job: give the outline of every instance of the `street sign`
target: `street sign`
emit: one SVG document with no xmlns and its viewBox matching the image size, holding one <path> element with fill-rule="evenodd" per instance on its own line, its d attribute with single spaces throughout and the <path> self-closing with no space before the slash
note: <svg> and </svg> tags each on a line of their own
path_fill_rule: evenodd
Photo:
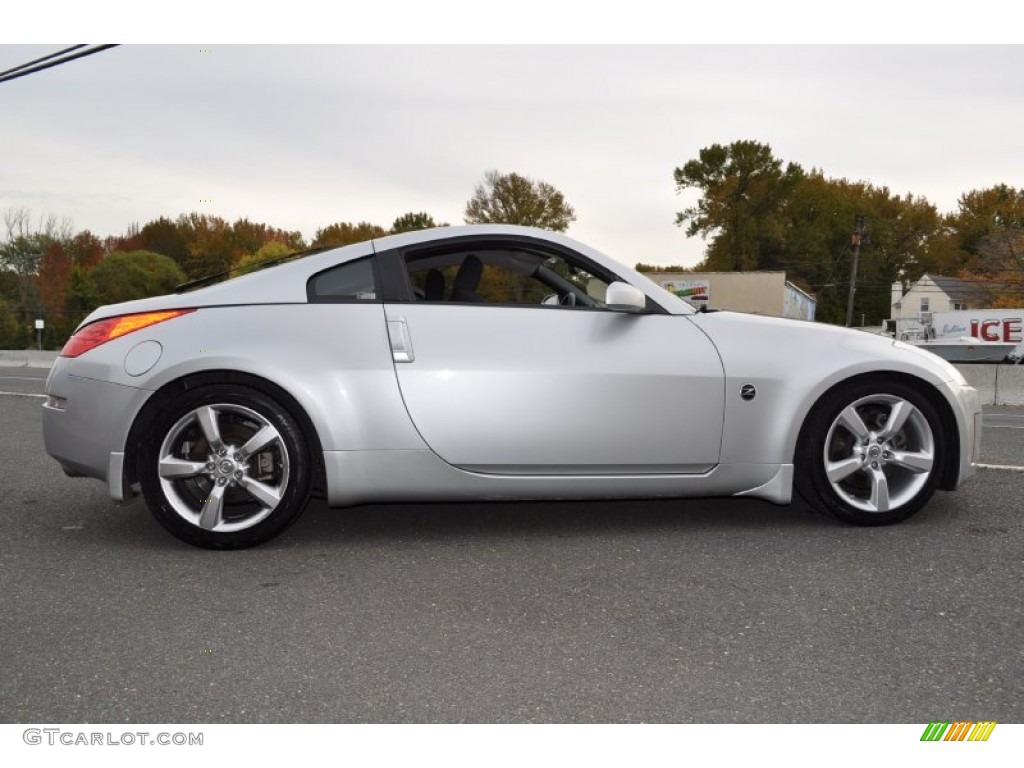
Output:
<svg viewBox="0 0 1024 768">
<path fill-rule="evenodd" d="M 42 319 L 36 319 L 35 322 L 35 328 L 36 330 L 40 330 L 44 329 L 45 325 L 44 320 Z"/>
</svg>

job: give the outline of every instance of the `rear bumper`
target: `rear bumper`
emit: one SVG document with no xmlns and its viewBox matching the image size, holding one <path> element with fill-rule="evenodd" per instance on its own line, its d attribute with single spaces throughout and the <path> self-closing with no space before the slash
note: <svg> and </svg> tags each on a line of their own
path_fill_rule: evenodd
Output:
<svg viewBox="0 0 1024 768">
<path fill-rule="evenodd" d="M 47 451 L 71 477 L 87 476 L 106 481 L 111 497 L 118 501 L 129 499 L 133 493 L 127 486 L 124 468 L 124 452 L 129 429 L 140 409 L 153 393 L 150 391 L 73 375 L 66 360 L 59 357 L 47 381 L 46 394 L 64 400 L 60 408 L 48 401 L 42 406 L 42 421 L 44 444 Z"/>
</svg>

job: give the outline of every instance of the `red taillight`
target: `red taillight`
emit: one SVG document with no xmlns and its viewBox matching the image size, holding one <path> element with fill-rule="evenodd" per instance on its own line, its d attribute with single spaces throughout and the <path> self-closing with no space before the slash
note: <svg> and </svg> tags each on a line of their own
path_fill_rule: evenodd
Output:
<svg viewBox="0 0 1024 768">
<path fill-rule="evenodd" d="M 108 318 L 91 323 L 82 328 L 69 339 L 59 354 L 63 357 L 76 357 L 102 344 L 140 329 L 195 311 L 194 308 L 154 312 L 130 314 Z"/>
</svg>

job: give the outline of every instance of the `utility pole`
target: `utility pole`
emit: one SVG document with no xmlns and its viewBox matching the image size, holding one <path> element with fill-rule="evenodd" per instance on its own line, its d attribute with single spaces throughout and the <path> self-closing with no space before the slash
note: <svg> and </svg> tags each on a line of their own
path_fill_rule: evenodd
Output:
<svg viewBox="0 0 1024 768">
<path fill-rule="evenodd" d="M 866 219 L 865 215 L 856 215 L 855 226 L 851 241 L 854 249 L 848 299 L 848 304 L 846 318 L 846 327 L 850 327 L 852 324 L 854 300 L 855 293 L 860 247 L 863 239 L 865 239 Z"/>
</svg>

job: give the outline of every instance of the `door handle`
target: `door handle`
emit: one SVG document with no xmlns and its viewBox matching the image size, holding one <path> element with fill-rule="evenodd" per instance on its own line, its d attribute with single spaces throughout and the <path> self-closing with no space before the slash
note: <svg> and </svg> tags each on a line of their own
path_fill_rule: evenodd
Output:
<svg viewBox="0 0 1024 768">
<path fill-rule="evenodd" d="M 397 363 L 412 363 L 415 358 L 407 322 L 403 316 L 387 316 L 387 325 L 393 359 Z"/>
</svg>

